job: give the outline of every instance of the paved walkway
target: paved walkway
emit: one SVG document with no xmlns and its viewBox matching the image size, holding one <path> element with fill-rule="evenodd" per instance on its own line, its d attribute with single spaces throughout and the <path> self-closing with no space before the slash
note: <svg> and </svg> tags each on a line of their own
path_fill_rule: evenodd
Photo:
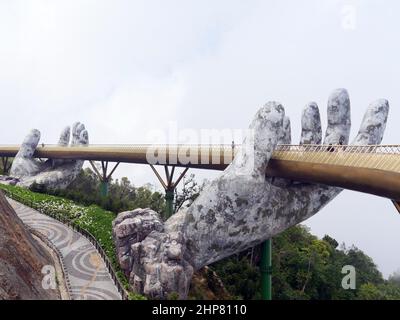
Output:
<svg viewBox="0 0 400 320">
<path fill-rule="evenodd" d="M 24 223 L 43 234 L 58 248 L 62 255 L 72 290 L 72 299 L 77 300 L 121 300 L 121 297 L 108 272 L 103 260 L 93 245 L 84 237 L 67 226 L 52 218 L 42 214 L 35 210 L 11 199 L 8 199 L 13 208 Z"/>
</svg>

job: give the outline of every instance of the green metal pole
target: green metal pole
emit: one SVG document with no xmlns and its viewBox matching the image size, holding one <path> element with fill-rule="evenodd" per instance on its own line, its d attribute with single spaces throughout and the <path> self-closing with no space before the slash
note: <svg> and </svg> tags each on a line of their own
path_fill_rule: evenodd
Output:
<svg viewBox="0 0 400 320">
<path fill-rule="evenodd" d="M 106 197 L 108 196 L 109 186 L 108 181 L 106 180 L 102 180 L 100 183 L 100 193 L 102 197 Z"/>
<path fill-rule="evenodd" d="M 174 212 L 173 212 L 174 194 L 174 189 L 167 189 L 165 194 L 166 206 L 166 217 L 167 219 L 172 216 Z"/>
<path fill-rule="evenodd" d="M 261 280 L 262 300 L 272 300 L 272 239 L 268 239 L 262 244 L 261 267 Z"/>
</svg>

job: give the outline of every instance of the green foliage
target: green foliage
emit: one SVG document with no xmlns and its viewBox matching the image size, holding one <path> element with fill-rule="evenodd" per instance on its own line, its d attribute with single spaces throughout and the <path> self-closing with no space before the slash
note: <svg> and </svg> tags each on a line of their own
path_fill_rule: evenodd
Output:
<svg viewBox="0 0 400 320">
<path fill-rule="evenodd" d="M 86 207 L 86 210 L 82 211 L 82 214 L 74 220 L 75 223 L 92 234 L 96 239 L 104 250 L 114 266 L 118 266 L 117 259 L 115 255 L 115 250 L 114 243 L 112 237 L 112 222 L 115 218 L 115 215 L 111 212 L 105 210 L 95 205 L 91 205 L 93 206 Z"/>
<path fill-rule="evenodd" d="M 0 175 L 8 175 L 11 167 L 12 161 L 13 163 L 14 158 L 8 158 L 6 163 L 6 157 L 0 157 Z M 8 170 L 5 170 L 5 166 L 6 168 Z"/>
<path fill-rule="evenodd" d="M 43 185 L 38 184 L 34 181 L 29 190 L 22 188 L 0 184 L 0 188 L 7 190 L 15 195 L 26 204 L 49 214 L 56 214 L 73 221 L 77 225 L 91 233 L 103 248 L 109 259 L 111 261 L 119 279 L 126 289 L 130 290 L 128 281 L 119 266 L 115 253 L 114 243 L 112 237 L 112 222 L 115 218 L 118 212 L 140 208 L 150 208 L 160 213 L 164 212 L 165 206 L 164 195 L 158 192 L 154 192 L 148 187 L 134 187 L 128 179 L 124 177 L 120 180 L 110 181 L 109 190 L 109 195 L 105 198 L 100 195 L 100 184 L 96 174 L 89 169 L 82 170 L 78 176 L 66 190 L 49 190 Z M 143 296 L 131 292 L 128 299 L 143 299 Z"/>
<path fill-rule="evenodd" d="M 371 283 L 364 283 L 366 284 L 362 284 L 359 290 L 357 297 L 360 300 L 384 300 L 384 298 L 383 294 L 376 285 L 375 285 Z"/>
<path fill-rule="evenodd" d="M 239 299 L 251 299 L 260 297 L 260 274 L 258 268 L 251 265 L 250 261 L 244 256 L 236 255 L 216 263 L 210 266 L 218 275 L 221 279 L 229 293 Z"/>
<path fill-rule="evenodd" d="M 366 284 L 362 284 L 359 290 L 358 295 L 358 299 L 363 300 L 382 300 L 383 298 L 380 291 L 377 287 L 377 286 L 371 283 L 364 283 Z"/>
<path fill-rule="evenodd" d="M 336 249 L 339 245 L 339 243 L 334 239 L 328 235 L 325 235 L 322 240 L 323 240 L 329 244 L 330 244 L 332 248 Z"/>
<path fill-rule="evenodd" d="M 167 300 L 178 300 L 179 298 L 179 294 L 176 292 L 172 292 L 168 295 Z"/>
<path fill-rule="evenodd" d="M 400 274 L 398 270 L 392 274 L 387 281 L 381 282 L 377 284 L 369 282 L 361 286 L 357 297 L 361 300 L 400 300 Z"/>
<path fill-rule="evenodd" d="M 174 212 L 178 211 L 182 208 L 188 208 L 198 196 L 201 190 L 205 186 L 199 186 L 195 178 L 195 174 L 190 174 L 189 177 L 184 176 L 181 183 L 182 187 L 179 191 L 177 187 L 175 190 L 174 208 Z"/>
<path fill-rule="evenodd" d="M 395 272 L 391 275 L 389 277 L 388 281 L 393 284 L 400 286 L 400 270 L 399 270 Z"/>
<path fill-rule="evenodd" d="M 128 300 L 147 300 L 147 298 L 145 296 L 138 294 L 134 292 L 129 292 L 128 295 Z"/>
<path fill-rule="evenodd" d="M 299 225 L 287 230 L 273 239 L 272 262 L 273 262 L 272 293 L 273 299 L 317 300 L 324 299 L 400 299 L 400 275 L 395 274 L 385 281 L 372 259 L 356 247 L 338 249 L 338 242 L 327 235 L 321 240 L 309 233 L 306 227 Z M 259 281 L 259 267 L 261 251 L 261 245 L 252 249 L 225 259 L 210 266 L 219 276 L 231 294 L 243 299 L 259 299 L 261 295 Z M 356 290 L 344 290 L 341 285 L 344 274 L 340 273 L 344 265 L 351 265 L 355 267 L 356 273 Z"/>
<path fill-rule="evenodd" d="M 46 191 L 46 186 L 42 184 L 38 184 L 35 180 L 32 185 L 29 187 L 29 191 L 30 190 L 34 192 L 45 193 Z"/>
<path fill-rule="evenodd" d="M 143 186 L 137 188 L 132 185 L 128 178 L 124 177 L 121 180 L 109 181 L 109 193 L 107 197 L 100 196 L 100 184 L 99 180 L 93 171 L 87 168 L 80 172 L 78 176 L 70 185 L 66 190 L 39 190 L 37 191 L 58 196 L 72 200 L 84 205 L 88 205 L 95 204 L 104 209 L 112 212 L 116 214 L 123 211 L 132 210 L 136 208 L 150 208 L 157 212 L 164 212 L 165 204 L 164 195 L 158 192 L 154 192 L 148 187 Z"/>
<path fill-rule="evenodd" d="M 382 296 L 383 296 L 385 300 L 400 300 L 400 286 L 397 284 L 389 281 L 382 284 L 378 285 L 379 290 L 382 292 Z"/>
<path fill-rule="evenodd" d="M 273 271 L 273 299 L 336 299 L 389 300 L 400 299 L 400 271 L 395 273 L 385 280 L 370 257 L 354 246 L 347 249 L 344 245 L 340 246 L 336 240 L 326 235 L 322 240 L 312 235 L 306 227 L 299 225 L 289 229 L 274 238 L 272 251 Z M 117 212 L 147 207 L 161 213 L 165 208 L 164 196 L 160 193 L 154 192 L 148 187 L 135 188 L 126 177 L 110 183 L 108 198 L 100 197 L 98 179 L 91 170 L 87 169 L 81 172 L 79 176 L 67 190 L 47 190 L 42 186 L 35 184 L 30 188 L 35 192 L 21 188 L 0 184 L 0 189 L 11 191 L 27 204 L 49 213 L 55 212 L 71 220 L 92 234 L 104 249 L 125 288 L 129 289 L 128 281 L 120 269 L 116 259 L 111 226 Z M 231 295 L 238 299 L 261 299 L 261 293 L 259 264 L 261 256 L 261 246 L 257 246 L 238 254 L 227 258 L 211 265 L 209 269 L 216 272 Z M 190 176 L 178 199 L 176 207 L 184 207 L 194 201 L 200 189 Z M 341 282 L 344 275 L 341 272 L 344 265 L 353 265 L 356 270 L 356 290 L 346 290 L 342 288 Z M 129 299 L 143 299 L 143 296 L 130 292 Z M 175 299 L 176 295 L 172 294 L 168 299 Z M 211 289 L 213 285 L 211 280 L 208 285 Z"/>
<path fill-rule="evenodd" d="M 70 200 L 62 198 L 57 196 L 34 192 L 30 190 L 14 186 L 0 184 L 0 188 L 11 194 L 19 201 L 27 205 L 40 210 L 45 213 L 52 215 L 56 214 L 61 217 L 71 220 L 75 224 L 92 234 L 103 249 L 111 262 L 116 273 L 119 279 L 126 289 L 130 290 L 128 281 L 118 265 L 115 248 L 112 236 L 112 222 L 115 217 L 114 213 L 103 209 L 96 205 L 85 206 L 77 204 Z M 131 293 L 129 298 L 135 300 L 144 298 L 141 295 Z"/>
</svg>

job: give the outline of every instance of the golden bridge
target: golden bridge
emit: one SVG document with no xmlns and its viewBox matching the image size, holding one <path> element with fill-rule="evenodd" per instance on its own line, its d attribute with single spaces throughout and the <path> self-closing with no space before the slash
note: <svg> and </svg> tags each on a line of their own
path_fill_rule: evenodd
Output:
<svg viewBox="0 0 400 320">
<path fill-rule="evenodd" d="M 363 146 L 341 145 L 278 145 L 272 156 L 266 171 L 266 176 L 285 178 L 295 181 L 317 183 L 363 192 L 387 198 L 393 202 L 400 213 L 400 145 L 373 145 Z M 37 158 L 85 160 L 89 160 L 96 173 L 103 182 L 108 182 L 119 163 L 126 163 L 149 164 L 162 184 L 166 191 L 173 189 L 179 182 L 189 168 L 224 170 L 229 164 L 240 149 L 241 145 L 156 145 L 145 144 L 141 145 L 101 145 L 75 146 L 39 145 L 33 156 Z M 0 155 L 5 169 L 9 169 L 8 158 L 14 157 L 19 149 L 19 145 L 0 145 Z M 185 167 L 184 171 L 174 183 L 172 180 L 175 167 Z M 166 181 L 163 180 L 153 165 L 161 165 L 165 166 Z M 109 162 L 116 162 L 110 173 L 107 172 Z M 94 165 L 94 161 L 101 161 L 101 170 Z M 168 166 L 173 168 L 169 171 Z"/>
</svg>

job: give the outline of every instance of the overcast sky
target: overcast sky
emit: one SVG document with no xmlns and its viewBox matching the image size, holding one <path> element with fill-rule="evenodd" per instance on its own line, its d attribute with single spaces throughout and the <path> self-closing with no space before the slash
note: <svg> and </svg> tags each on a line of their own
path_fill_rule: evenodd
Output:
<svg viewBox="0 0 400 320">
<path fill-rule="evenodd" d="M 369 103 L 378 98 L 388 98 L 391 108 L 384 143 L 400 143 L 400 129 L 395 119 L 400 119 L 400 79 L 399 1 L 362 0 L 242 1 L 229 0 L 211 1 L 169 1 L 33 0 L 0 0 L 0 65 L 1 143 L 20 143 L 30 128 L 39 128 L 44 143 L 56 143 L 62 127 L 77 120 L 84 122 L 89 131 L 90 143 L 148 143 L 149 135 L 157 129 L 167 130 L 171 123 L 181 129 L 226 128 L 246 128 L 259 107 L 269 100 L 279 100 L 292 120 L 293 143 L 297 143 L 300 135 L 300 117 L 302 108 L 309 100 L 319 103 L 325 127 L 327 98 L 333 89 L 343 87 L 348 89 L 352 106 L 352 138 L 356 134 L 365 110 Z M 321 236 L 328 234 L 349 245 L 354 244 L 372 257 L 386 277 L 400 267 L 400 216 L 388 200 L 346 190 L 318 214 L 306 222 L 314 234 Z M 126 175 L 136 185 L 157 182 L 147 165 L 123 165 L 114 177 Z M 215 177 L 213 173 L 193 171 L 200 177 Z"/>
</svg>

